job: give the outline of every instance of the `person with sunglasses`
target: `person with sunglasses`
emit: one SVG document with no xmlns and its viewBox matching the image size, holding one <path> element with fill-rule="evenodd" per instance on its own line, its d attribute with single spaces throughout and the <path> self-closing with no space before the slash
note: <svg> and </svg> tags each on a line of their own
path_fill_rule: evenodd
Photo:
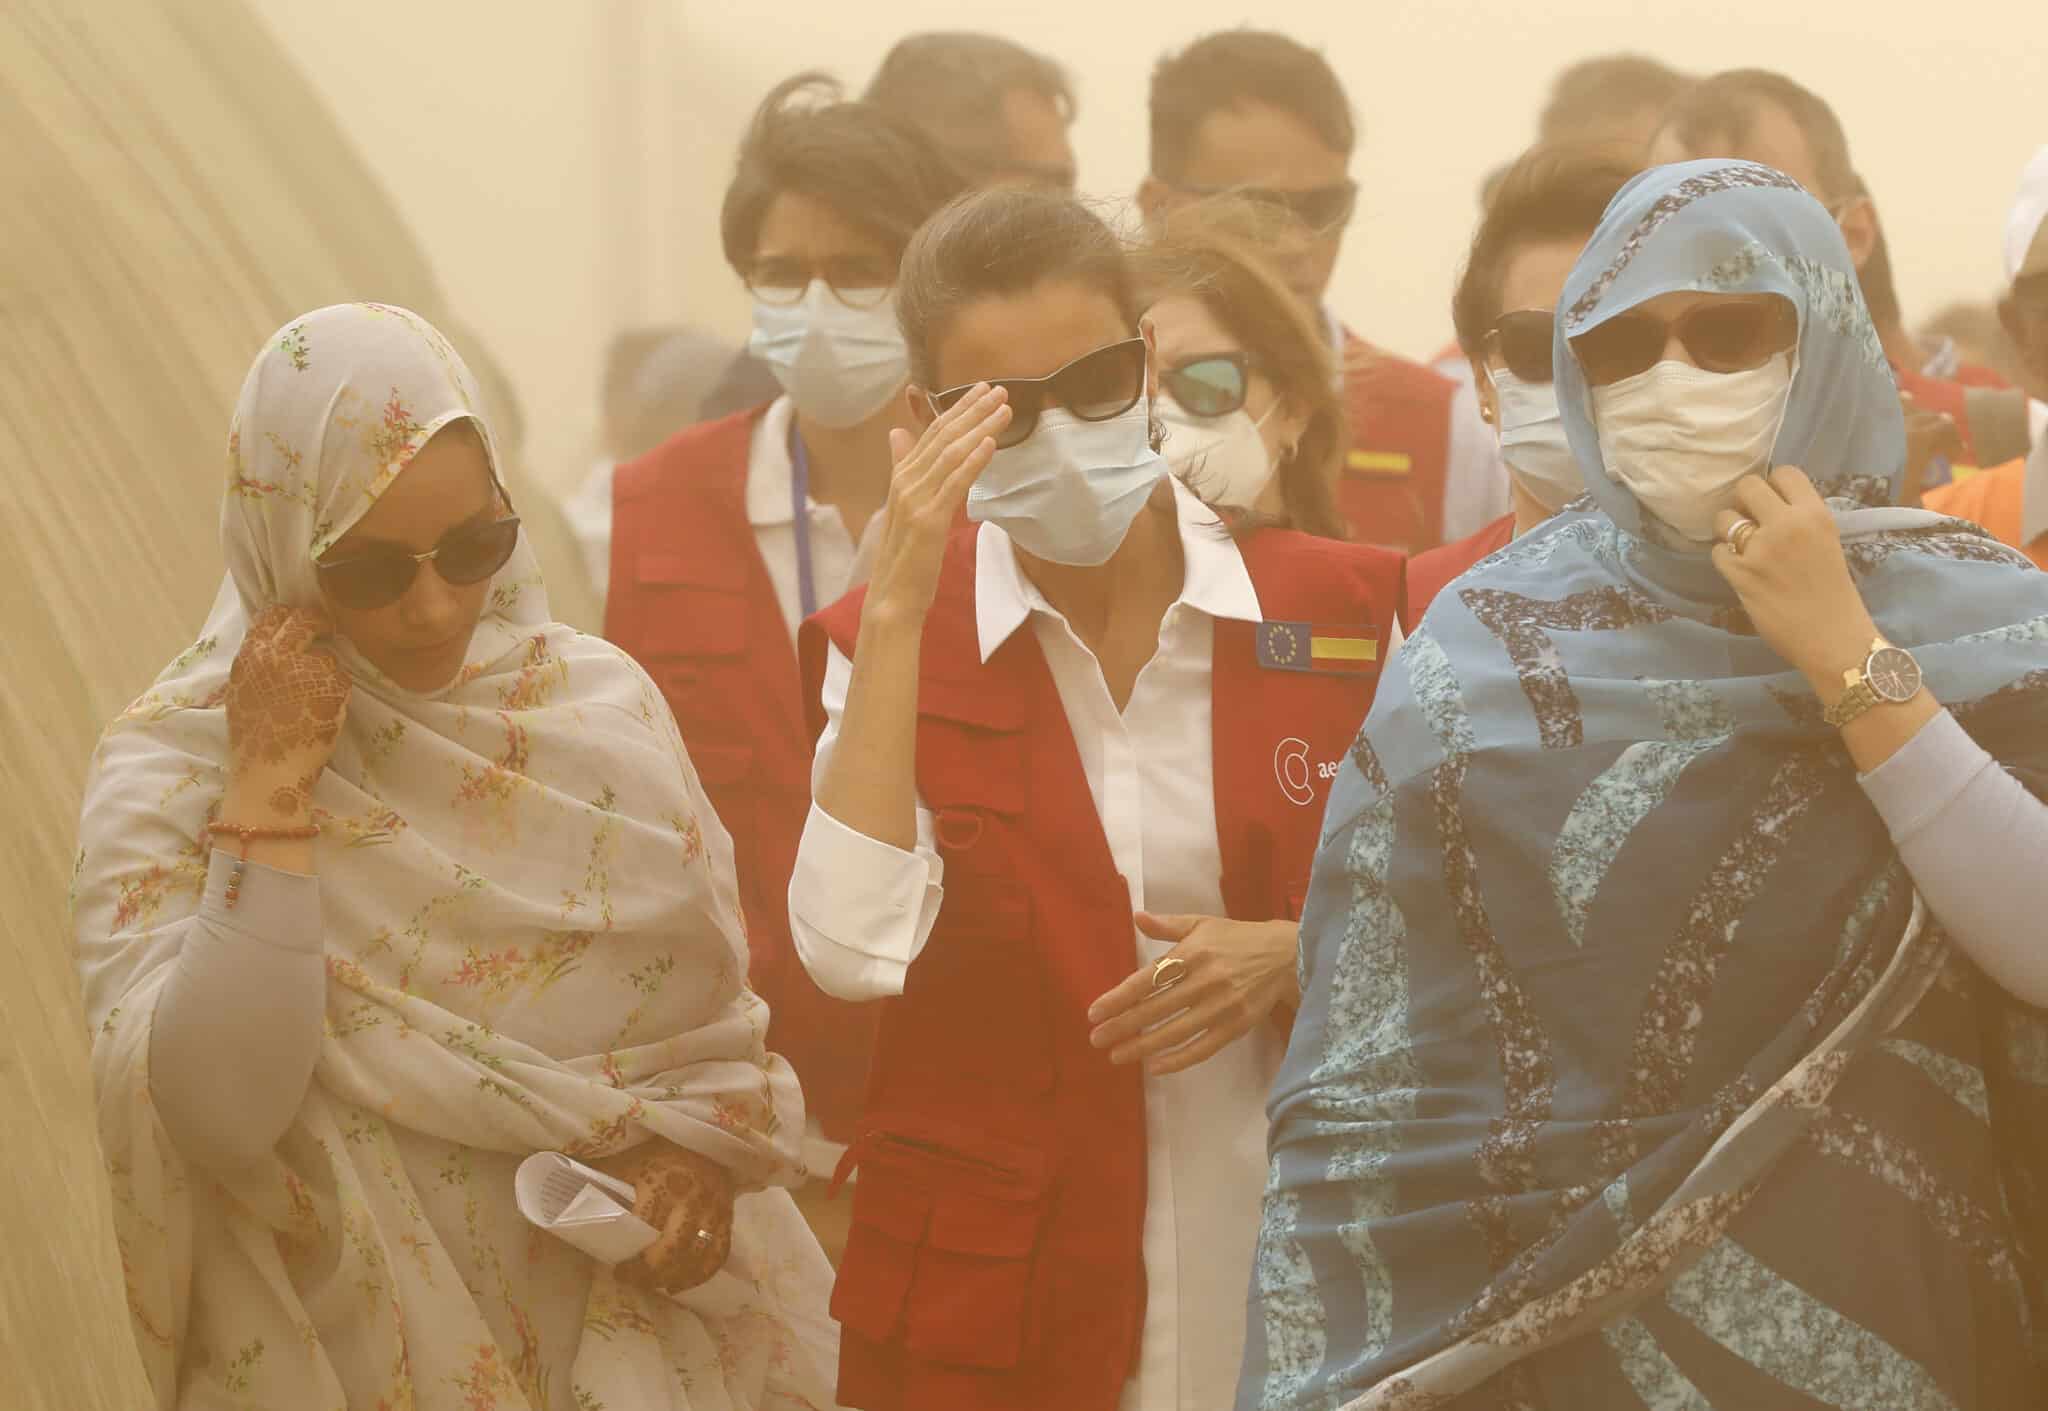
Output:
<svg viewBox="0 0 2048 1411">
<path fill-rule="evenodd" d="M 771 366 L 784 394 L 769 404 L 685 429 L 619 470 L 609 484 L 601 556 L 611 572 L 605 634 L 633 655 L 660 684 L 735 846 L 752 952 L 750 979 L 776 1016 L 773 1040 L 805 1082 L 814 1166 L 830 1171 L 858 1113 L 875 1016 L 829 999 L 808 978 L 790 946 L 785 893 L 809 798 L 809 755 L 794 642 L 797 624 L 860 581 L 875 549 L 891 469 L 890 428 L 911 423 L 905 393 L 909 363 L 890 300 L 898 262 L 909 235 L 964 186 L 953 165 L 915 129 L 866 102 L 841 101 L 829 80 L 805 74 L 777 86 L 765 99 L 743 144 L 722 213 L 726 256 L 754 298 L 753 350 Z M 800 1196 L 828 1240 L 835 1243 L 845 1210 L 823 1203 L 823 1185 Z"/>
<path fill-rule="evenodd" d="M 1334 787 L 1303 933 L 1305 998 L 1272 1099 L 1272 1155 L 1240 1408 L 1270 1411 L 1478 1406 L 1832 1408 L 1935 1406 L 1981 1411 L 2042 1404 L 2040 1241 L 2048 1231 L 2048 1017 L 2040 917 L 2048 904 L 2048 578 L 1974 526 L 1892 503 L 1905 477 L 1906 436 L 1898 395 L 1836 221 L 1785 173 L 1713 158 L 1643 172 L 1618 193 L 1559 290 L 1551 353 L 1556 396 L 1588 495 L 1479 564 L 1442 596 L 1403 648 Z"/>
<path fill-rule="evenodd" d="M 1337 502 L 1357 539 L 1413 554 L 1480 529 L 1505 507 L 1505 489 L 1484 424 L 1458 408 L 1458 387 L 1437 372 L 1376 347 L 1344 325 L 1324 301 L 1345 234 L 1358 204 L 1358 186 L 1348 172 L 1357 132 L 1345 89 L 1323 55 L 1279 33 L 1239 28 L 1206 36 L 1158 61 L 1150 91 L 1150 169 L 1136 197 L 1147 220 L 1156 220 L 1175 207 L 1227 192 L 1263 203 L 1289 222 L 1292 233 L 1269 247 L 1283 280 L 1319 321 L 1338 370 L 1350 434 Z"/>
<path fill-rule="evenodd" d="M 788 1065 L 764 1049 L 765 1007 L 743 984 L 746 949 L 730 846 L 654 684 L 619 648 L 553 622 L 537 563 L 499 480 L 498 449 L 469 369 L 440 333 L 406 309 L 357 303 L 312 311 L 277 331 L 255 359 L 234 412 L 221 520 L 227 575 L 199 637 L 103 735 L 85 790 L 73 910 L 113 1201 L 135 1331 L 160 1406 L 466 1406 L 827 1405 L 835 1342 L 825 1317 L 830 1268 L 785 1189 L 801 1179 L 802 1098 Z M 514 1189 L 523 1160 L 562 1151 L 624 1182 L 656 1240 L 643 1254 L 606 1264 L 526 1222 Z"/>
<path fill-rule="evenodd" d="M 896 300 L 911 356 L 920 433 L 896 436 L 898 462 L 871 584 L 805 624 L 801 654 L 820 732 L 811 809 L 788 894 L 792 926 L 802 958 L 826 990 L 850 998 L 887 997 L 862 1128 L 842 1170 L 858 1169 L 853 1226 L 832 1305 L 843 1329 L 839 1401 L 872 1411 L 1122 1405 L 1146 1411 L 1214 1411 L 1226 1404 L 1237 1366 L 1265 1137 L 1261 1104 L 1290 1008 L 1297 914 L 1327 777 L 1369 705 L 1400 589 L 1398 555 L 1274 528 L 1233 537 L 1160 455 L 1158 332 L 1142 315 L 1130 253 L 1098 216 L 1070 197 L 1008 189 L 963 197 L 921 230 L 906 253 Z"/>
<path fill-rule="evenodd" d="M 1291 296 L 1259 251 L 1278 223 L 1259 203 L 1221 197 L 1179 208 L 1153 223 L 1137 260 L 1160 365 L 1160 416 L 1166 432 L 1162 449 L 1175 473 L 1206 502 L 1245 524 L 1266 522 L 1337 540 L 1350 537 L 1334 500 L 1346 439 L 1344 408 L 1333 381 L 1330 353 L 1306 308 Z"/>
<path fill-rule="evenodd" d="M 1407 562 L 1405 625 L 1412 632 L 1439 591 L 1482 559 L 1539 525 L 1585 491 L 1575 456 L 1566 439 L 1552 378 L 1551 352 L 1555 307 L 1565 279 L 1614 195 L 1635 174 L 1636 164 L 1610 147 L 1561 143 L 1536 146 L 1519 158 L 1502 176 L 1478 226 L 1452 301 L 1453 320 L 1478 391 L 1481 417 L 1495 429 L 1513 504 L 1508 513 L 1470 536 L 1414 556 Z"/>
</svg>

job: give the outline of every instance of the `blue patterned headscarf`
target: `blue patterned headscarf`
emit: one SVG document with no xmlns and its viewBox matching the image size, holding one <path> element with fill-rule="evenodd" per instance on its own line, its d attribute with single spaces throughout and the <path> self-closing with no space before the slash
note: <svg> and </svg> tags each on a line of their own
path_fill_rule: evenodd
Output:
<svg viewBox="0 0 2048 1411">
<path fill-rule="evenodd" d="M 1796 1120 L 1753 1124 L 1754 1103 L 1812 1057 L 1897 953 L 1914 903 L 1911 880 L 1807 683 L 1756 635 L 1705 554 L 1652 543 L 1635 499 L 1605 472 L 1570 337 L 1672 289 L 1780 294 L 1798 310 L 1798 359 L 1775 459 L 1804 467 L 1834 500 L 1853 575 L 1883 633 L 1918 654 L 1931 690 L 1996 758 L 2048 797 L 2048 578 L 1970 525 L 1888 506 L 1904 458 L 1900 406 L 1839 235 L 1822 207 L 1777 171 L 1721 160 L 1652 170 L 1621 191 L 1565 287 L 1557 345 L 1558 397 L 1593 500 L 1522 537 L 1450 585 L 1392 662 L 1333 790 L 1301 935 L 1304 1004 L 1270 1102 L 1272 1169 L 1253 1284 L 1241 1411 L 1328 1411 L 1361 1394 L 1374 1407 L 1982 1406 L 1977 1361 L 2017 1339 L 2016 1279 L 1983 1281 L 2005 1236 L 1988 1129 L 1938 1112 L 1941 1103 L 1987 1104 L 1973 977 L 1962 973 L 1913 1010 L 1898 1056 L 1865 1058 Z M 1710 1249 L 1627 1320 L 1572 1338 L 1550 1316 L 1591 1282 L 1650 1279 L 1672 1254 L 1635 1238 L 1670 1221 L 1675 1193 L 1724 1174 L 1730 1132 L 1742 1121 L 1781 1147 L 1716 1193 Z M 1944 1340 L 1919 1279 L 1930 1268 L 1979 1301 L 1968 1334 Z M 1889 1284 L 1863 1250 L 1931 1250 Z M 1928 1184 L 1987 1214 L 1963 1236 Z"/>
</svg>

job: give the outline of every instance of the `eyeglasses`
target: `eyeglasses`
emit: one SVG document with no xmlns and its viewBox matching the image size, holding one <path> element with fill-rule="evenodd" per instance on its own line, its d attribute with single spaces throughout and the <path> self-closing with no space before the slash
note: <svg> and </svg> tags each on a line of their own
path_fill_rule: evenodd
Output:
<svg viewBox="0 0 2048 1411">
<path fill-rule="evenodd" d="M 515 515 L 478 525 L 448 531 L 432 550 L 416 555 L 397 548 L 377 549 L 360 556 L 315 564 L 323 586 L 342 606 L 361 611 L 376 610 L 398 600 L 410 589 L 422 564 L 432 560 L 439 575 L 449 585 L 464 586 L 490 578 L 506 564 L 516 548 L 521 520 Z"/>
<path fill-rule="evenodd" d="M 1250 186 L 1221 187 L 1178 184 L 1177 190 L 1200 197 L 1236 196 L 1282 210 L 1312 229 L 1326 233 L 1346 226 L 1355 212 L 1359 188 L 1356 181 L 1348 180 L 1340 183 L 1312 188 L 1291 190 Z"/>
<path fill-rule="evenodd" d="M 1486 333 L 1485 346 L 1490 355 L 1497 355 L 1507 371 L 1523 383 L 1544 384 L 1553 381 L 1553 343 L 1555 316 L 1552 311 L 1522 310 L 1504 314 Z"/>
<path fill-rule="evenodd" d="M 1240 410 L 1244 406 L 1249 390 L 1249 379 L 1255 365 L 1249 356 L 1241 352 L 1204 355 L 1162 371 L 1160 379 L 1163 388 L 1184 411 L 1199 417 L 1221 417 Z"/>
<path fill-rule="evenodd" d="M 1718 297 L 1696 306 L 1670 322 L 1639 310 L 1621 314 L 1570 341 L 1589 385 L 1603 387 L 1641 373 L 1660 361 L 1671 337 L 1676 337 L 1702 371 L 1724 373 L 1754 369 L 1797 342 L 1797 319 L 1790 302 L 1775 295 Z"/>
<path fill-rule="evenodd" d="M 1084 422 L 1107 421 L 1130 410 L 1145 392 L 1146 344 L 1140 336 L 1099 348 L 1040 378 L 984 379 L 989 385 L 1005 389 L 1012 418 L 995 440 L 999 449 L 1019 445 L 1032 434 L 1042 410 L 1051 405 L 1062 407 Z M 974 390 L 972 383 L 928 395 L 935 416 L 951 408 Z"/>
<path fill-rule="evenodd" d="M 840 302 L 855 309 L 872 309 L 886 303 L 892 293 L 898 270 L 894 262 L 876 255 L 826 256 L 815 261 L 799 257 L 765 257 L 754 262 L 743 278 L 748 291 L 763 303 L 785 306 L 800 303 L 814 280 L 823 282 Z"/>
</svg>

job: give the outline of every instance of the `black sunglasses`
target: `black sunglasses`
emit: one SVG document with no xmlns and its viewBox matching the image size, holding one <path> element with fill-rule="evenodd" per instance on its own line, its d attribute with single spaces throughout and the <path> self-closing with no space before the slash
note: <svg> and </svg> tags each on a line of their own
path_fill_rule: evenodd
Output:
<svg viewBox="0 0 2048 1411">
<path fill-rule="evenodd" d="M 499 571 L 512 556 L 518 541 L 520 519 L 515 515 L 468 527 L 458 527 L 444 534 L 432 550 L 416 555 L 397 548 L 381 548 L 345 560 L 315 563 L 322 585 L 340 605 L 364 612 L 383 607 L 401 598 L 413 584 L 421 565 L 431 560 L 443 581 L 459 587 L 485 580 Z"/>
<path fill-rule="evenodd" d="M 1553 380 L 1553 343 L 1555 317 L 1552 311 L 1522 310 L 1504 314 L 1487 332 L 1485 344 L 1489 356 L 1496 354 L 1508 372 L 1525 384 L 1547 384 Z"/>
<path fill-rule="evenodd" d="M 1671 337 L 1676 337 L 1702 371 L 1725 373 L 1755 369 L 1798 341 L 1797 317 L 1789 301 L 1774 295 L 1720 297 L 1696 306 L 1670 322 L 1639 310 L 1622 314 L 1570 340 L 1589 386 L 1606 386 L 1644 372 L 1660 361 Z"/>
<path fill-rule="evenodd" d="M 1328 232 L 1348 224 L 1355 212 L 1359 188 L 1356 181 L 1348 180 L 1340 183 L 1313 188 L 1292 190 L 1249 186 L 1223 187 L 1179 184 L 1175 189 L 1199 197 L 1236 196 L 1284 211 L 1307 226 L 1319 232 Z"/>
<path fill-rule="evenodd" d="M 1221 417 L 1240 410 L 1245 405 L 1254 361 L 1243 352 L 1203 355 L 1161 372 L 1161 386 L 1184 411 L 1199 417 Z"/>
<path fill-rule="evenodd" d="M 1147 352 L 1144 339 L 1136 337 L 1096 349 L 1041 378 L 984 378 L 988 385 L 1006 389 L 1011 418 L 995 443 L 1002 449 L 1020 444 L 1032 434 L 1043 409 L 1057 404 L 1081 420 L 1098 423 L 1126 413 L 1144 395 Z M 929 394 L 928 399 L 935 417 L 956 405 L 981 384 L 976 382 Z"/>
</svg>

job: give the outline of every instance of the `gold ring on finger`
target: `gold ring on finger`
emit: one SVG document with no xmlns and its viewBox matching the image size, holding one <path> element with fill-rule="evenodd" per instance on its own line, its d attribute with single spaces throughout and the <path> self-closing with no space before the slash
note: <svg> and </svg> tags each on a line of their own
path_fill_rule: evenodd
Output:
<svg viewBox="0 0 2048 1411">
<path fill-rule="evenodd" d="M 1739 556 L 1743 554 L 1747 545 L 1759 529 L 1758 523 L 1752 519 L 1746 517 L 1738 519 L 1729 529 L 1725 538 L 1733 552 Z"/>
<path fill-rule="evenodd" d="M 1167 990 L 1184 979 L 1188 968 L 1188 962 L 1183 958 L 1169 955 L 1156 962 L 1152 971 L 1152 988 L 1155 993 Z"/>
</svg>

